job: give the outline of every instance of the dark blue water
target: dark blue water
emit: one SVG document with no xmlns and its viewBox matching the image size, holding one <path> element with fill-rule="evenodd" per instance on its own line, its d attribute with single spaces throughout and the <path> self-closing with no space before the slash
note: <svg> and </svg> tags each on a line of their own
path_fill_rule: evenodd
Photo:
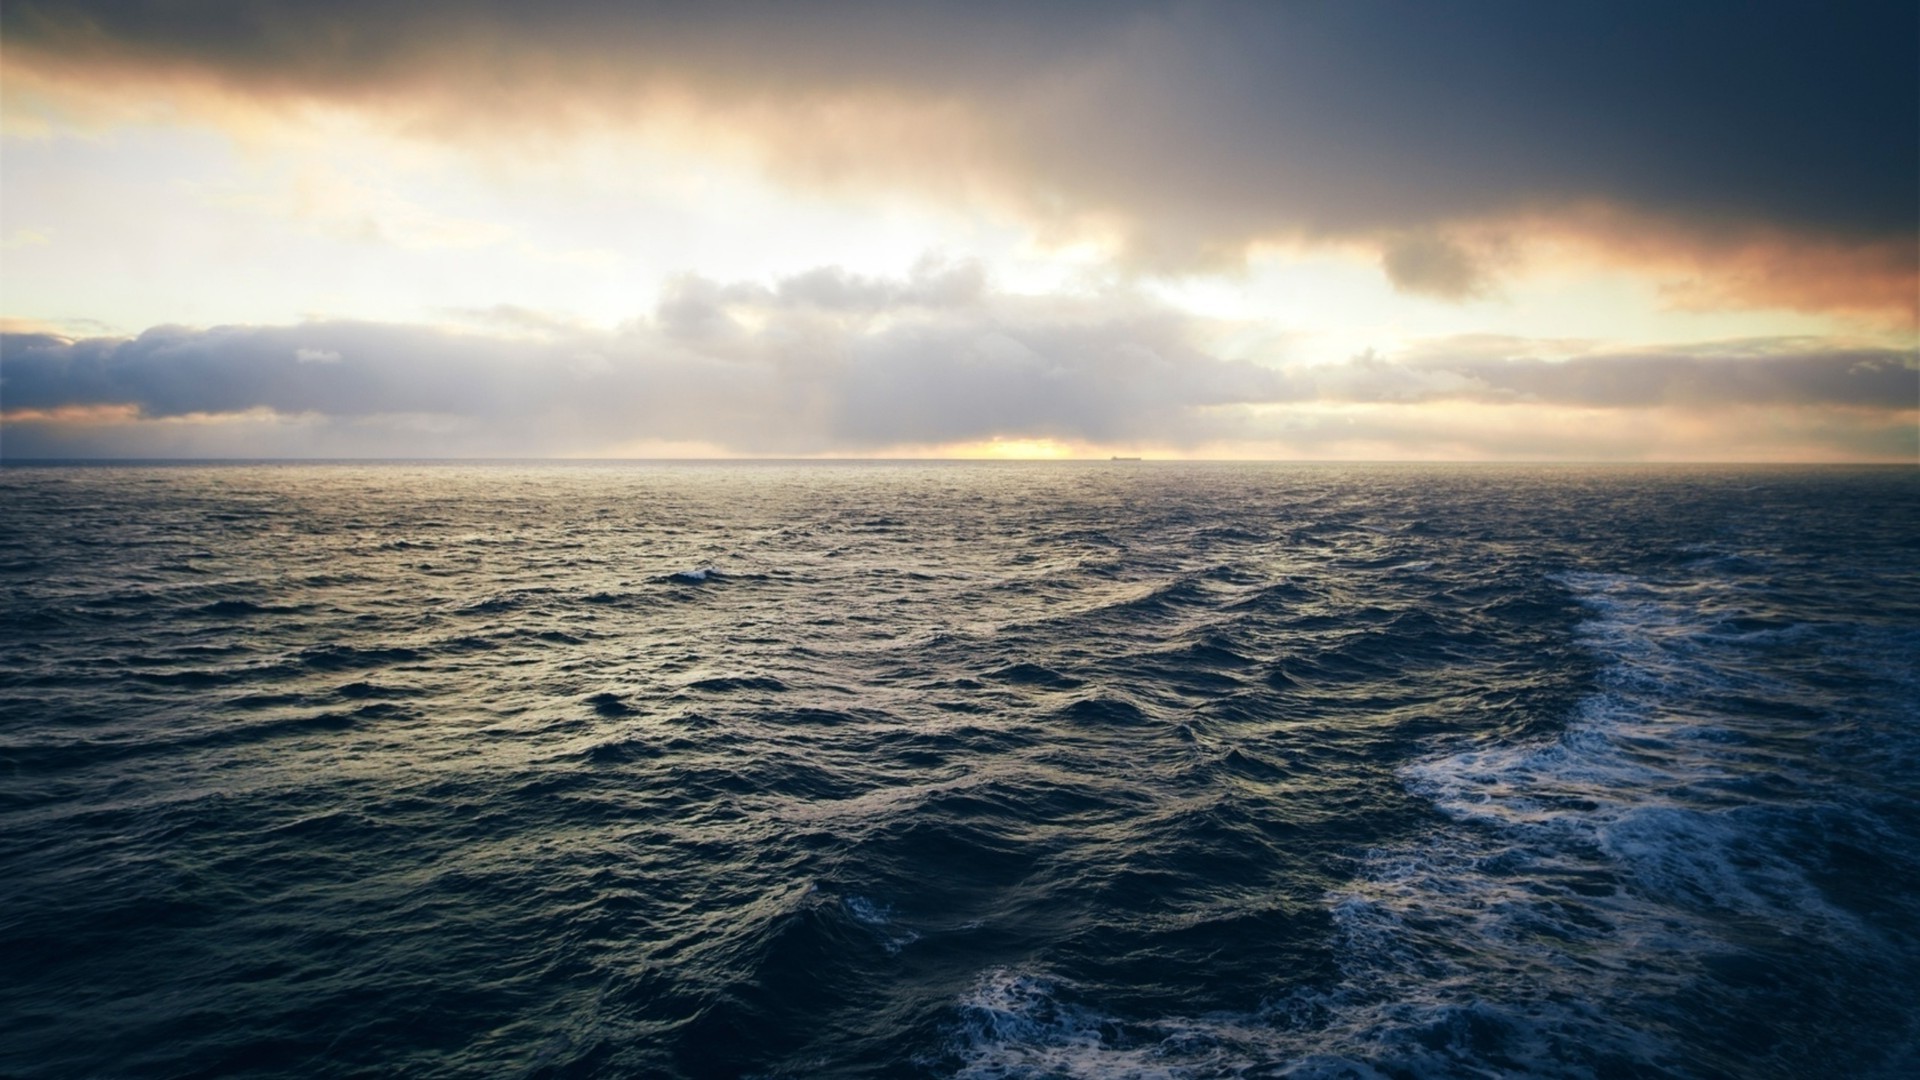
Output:
<svg viewBox="0 0 1920 1080">
<path fill-rule="evenodd" d="M 1086 465 L 311 465 L 7 468 L 0 480 L 0 1073 L 19 1076 L 1764 1077 L 1912 1074 L 1920 1045 L 1920 480 L 1916 469 L 1341 467 L 1103 463 Z"/>
</svg>

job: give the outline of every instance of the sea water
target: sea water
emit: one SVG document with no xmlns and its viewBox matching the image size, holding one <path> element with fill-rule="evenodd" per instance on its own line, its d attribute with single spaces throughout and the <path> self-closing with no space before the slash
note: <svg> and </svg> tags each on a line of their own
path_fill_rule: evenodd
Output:
<svg viewBox="0 0 1920 1080">
<path fill-rule="evenodd" d="M 1079 464 L 252 464 L 8 467 L 0 479 L 0 1073 L 13 1076 L 1728 1077 L 1913 1074 L 1920 1045 L 1920 470 L 1835 468 L 1302 466 L 1108 462 Z"/>
</svg>

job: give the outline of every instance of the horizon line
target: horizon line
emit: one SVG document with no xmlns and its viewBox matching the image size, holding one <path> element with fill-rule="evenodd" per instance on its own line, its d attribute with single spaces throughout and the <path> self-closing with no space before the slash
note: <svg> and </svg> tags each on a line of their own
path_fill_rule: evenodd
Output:
<svg viewBox="0 0 1920 1080">
<path fill-rule="evenodd" d="M 364 464 L 475 464 L 514 463 L 567 464 L 963 464 L 968 465 L 1101 464 L 1124 465 L 1205 464 L 1360 465 L 1533 466 L 1651 466 L 1684 465 L 1746 467 L 1920 467 L 1920 460 L 1865 459 L 1837 461 L 1679 458 L 1659 459 L 1497 458 L 1203 458 L 1128 456 L 1096 457 L 828 457 L 803 456 L 645 457 L 510 456 L 343 456 L 110 457 L 0 456 L 0 466 L 113 465 Z"/>
</svg>

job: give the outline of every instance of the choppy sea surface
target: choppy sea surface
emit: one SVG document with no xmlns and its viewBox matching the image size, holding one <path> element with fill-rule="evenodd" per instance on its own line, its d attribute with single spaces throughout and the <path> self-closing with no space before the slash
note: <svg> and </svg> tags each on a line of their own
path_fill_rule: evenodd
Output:
<svg viewBox="0 0 1920 1080">
<path fill-rule="evenodd" d="M 23 1077 L 1766 1077 L 1914 1075 L 1920 1040 L 1920 469 L 1296 465 L 1076 464 L 253 464 L 5 468 L 0 487 L 0 1074 Z"/>
</svg>

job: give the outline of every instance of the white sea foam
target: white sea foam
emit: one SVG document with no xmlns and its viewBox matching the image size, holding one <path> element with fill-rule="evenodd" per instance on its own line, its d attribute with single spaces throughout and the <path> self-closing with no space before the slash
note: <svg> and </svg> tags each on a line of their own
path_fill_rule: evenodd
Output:
<svg viewBox="0 0 1920 1080">
<path fill-rule="evenodd" d="M 854 919 L 862 924 L 875 927 L 885 926 L 890 922 L 892 909 L 890 905 L 883 907 L 862 896 L 850 896 L 843 899 L 843 903 Z"/>
<path fill-rule="evenodd" d="M 1476 747 L 1427 759 L 1404 771 L 1408 786 L 1454 818 L 1502 830 L 1501 842 L 1548 865 L 1575 852 L 1604 852 L 1606 866 L 1582 855 L 1582 865 L 1619 876 L 1622 890 L 1644 903 L 1735 910 L 1792 924 L 1845 922 L 1846 917 L 1826 904 L 1769 825 L 1780 812 L 1722 794 L 1743 780 L 1739 728 L 1746 718 L 1717 713 L 1704 703 L 1733 684 L 1754 679 L 1717 660 L 1729 644 L 1713 639 L 1714 622 L 1699 611 L 1727 587 L 1710 583 L 1662 588 L 1612 575 L 1578 574 L 1565 579 L 1596 616 L 1581 628 L 1584 642 L 1606 661 L 1599 692 L 1581 703 L 1564 732 L 1552 740 L 1528 745 Z"/>
<path fill-rule="evenodd" d="M 981 1080 L 1094 1077 L 1133 1080 L 1197 1080 L 1254 1075 L 1316 1080 L 1370 1080 L 1410 1076 L 1425 1080 L 1469 1076 L 1500 1080 L 1546 1077 L 1588 1080 L 1602 1073 L 1601 1060 L 1652 1060 L 1655 1049 L 1635 1032 L 1596 1016 L 1594 1008 L 1576 1001 L 1498 1003 L 1467 996 L 1458 1001 L 1445 1000 L 1449 986 L 1389 998 L 1348 987 L 1331 992 L 1302 992 L 1252 1011 L 1129 1022 L 1075 999 L 1072 985 L 1052 977 L 1000 968 L 987 971 L 960 1003 L 961 1021 L 954 1045 L 963 1063 L 953 1075 Z"/>
<path fill-rule="evenodd" d="M 851 917 L 857 922 L 873 931 L 880 940 L 883 947 L 889 954 L 897 954 L 905 947 L 919 940 L 921 936 L 917 931 L 895 927 L 894 922 L 894 912 L 892 904 L 879 904 L 866 897 L 855 895 L 843 898 L 842 902 Z"/>
<path fill-rule="evenodd" d="M 1628 1018 L 1658 1012 L 1660 999 L 1690 993 L 1711 957 L 1736 955 L 1771 937 L 1821 941 L 1849 954 L 1868 947 L 1866 930 L 1809 881 L 1779 820 L 1790 811 L 1728 798 L 1723 790 L 1741 779 L 1739 717 L 1718 715 L 1707 702 L 1727 688 L 1750 682 L 1705 611 L 1726 599 L 1724 582 L 1658 586 L 1611 574 L 1569 574 L 1562 580 L 1595 615 L 1581 627 L 1581 640 L 1604 662 L 1598 692 L 1581 703 L 1560 735 L 1521 746 L 1479 743 L 1428 758 L 1402 771 L 1405 784 L 1459 824 L 1408 847 L 1371 852 L 1357 886 L 1332 905 L 1351 985 L 1375 984 L 1418 1017 L 1500 988 L 1506 1008 L 1519 1010 L 1539 1038 L 1573 1040 L 1592 1057 L 1657 1068 L 1669 1051 Z M 1580 1054 L 1553 1053 L 1553 1074 L 1579 1075 Z M 1744 942 L 1729 936 L 1730 918 L 1739 920 Z"/>
<path fill-rule="evenodd" d="M 1769 675 L 1746 670 L 1740 650 L 1753 642 L 1721 631 L 1717 612 L 1735 606 L 1728 583 L 1709 581 L 1662 586 L 1614 575 L 1578 574 L 1562 579 L 1592 614 L 1579 638 L 1602 662 L 1598 686 L 1553 738 L 1522 744 L 1458 744 L 1402 770 L 1402 780 L 1452 822 L 1411 844 L 1369 852 L 1353 887 L 1329 899 L 1342 979 L 1330 990 L 1304 990 L 1250 1013 L 1124 1022 L 1074 998 L 1061 981 L 997 968 L 962 1003 L 963 1077 L 1069 1076 L 1204 1077 L 1256 1074 L 1295 1077 L 1588 1077 L 1675 1069 L 1679 1051 L 1660 1036 L 1669 1005 L 1701 993 L 1704 966 L 1779 941 L 1813 942 L 1839 955 L 1873 956 L 1871 933 L 1810 881 L 1790 837 L 1795 810 L 1727 796 L 1753 765 L 1741 756 L 1743 717 L 1718 713 L 1710 702 L 1729 689 L 1765 692 Z"/>
<path fill-rule="evenodd" d="M 1061 982 L 1047 977 L 1005 969 L 995 969 L 984 974 L 974 989 L 962 1000 L 959 1048 L 964 1063 L 955 1076 L 983 1080 L 1022 1077 L 1112 1078 L 1116 1080 L 1170 1080 L 1192 1074 L 1167 1063 L 1160 1045 L 1121 1046 L 1106 1036 L 1118 1026 L 1113 1018 L 1063 999 Z"/>
</svg>

